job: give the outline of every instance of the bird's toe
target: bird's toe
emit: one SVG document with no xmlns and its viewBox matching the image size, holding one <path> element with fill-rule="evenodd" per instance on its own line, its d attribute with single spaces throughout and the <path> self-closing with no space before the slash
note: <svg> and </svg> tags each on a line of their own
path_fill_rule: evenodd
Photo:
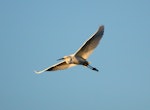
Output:
<svg viewBox="0 0 150 110">
<path fill-rule="evenodd" d="M 95 68 L 91 69 L 98 72 L 99 70 Z"/>
</svg>

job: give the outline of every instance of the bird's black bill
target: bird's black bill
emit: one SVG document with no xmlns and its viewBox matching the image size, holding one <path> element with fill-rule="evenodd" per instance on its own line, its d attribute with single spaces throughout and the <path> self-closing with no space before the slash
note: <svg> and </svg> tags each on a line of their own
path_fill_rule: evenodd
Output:
<svg viewBox="0 0 150 110">
<path fill-rule="evenodd" d="M 57 59 L 57 61 L 62 60 L 64 60 L 64 58 L 59 58 L 61 59 Z"/>
</svg>

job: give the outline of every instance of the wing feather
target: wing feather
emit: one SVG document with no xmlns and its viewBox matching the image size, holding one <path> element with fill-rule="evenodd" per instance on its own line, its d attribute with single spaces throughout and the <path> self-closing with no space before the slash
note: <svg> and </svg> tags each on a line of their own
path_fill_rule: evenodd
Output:
<svg viewBox="0 0 150 110">
<path fill-rule="evenodd" d="M 99 42 L 101 39 L 104 33 L 104 26 L 102 26 L 104 25 L 100 26 L 97 32 L 93 35 L 79 48 L 75 54 L 77 56 L 79 56 L 85 59 L 87 59 L 93 51 L 97 46 L 99 43 Z"/>
<path fill-rule="evenodd" d="M 40 74 L 46 71 L 50 71 L 63 70 L 69 68 L 73 66 L 75 66 L 75 64 L 68 64 L 64 61 L 63 61 L 61 62 L 60 62 L 56 64 L 45 69 L 41 71 L 35 71 L 35 73 Z"/>
</svg>

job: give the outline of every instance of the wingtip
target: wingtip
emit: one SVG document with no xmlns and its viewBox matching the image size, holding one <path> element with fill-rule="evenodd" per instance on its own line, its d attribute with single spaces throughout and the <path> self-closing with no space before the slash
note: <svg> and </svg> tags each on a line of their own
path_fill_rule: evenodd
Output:
<svg viewBox="0 0 150 110">
<path fill-rule="evenodd" d="M 43 73 L 43 71 L 34 71 L 34 73 L 39 74 Z"/>
<path fill-rule="evenodd" d="M 104 25 L 102 25 L 99 27 L 99 31 L 105 30 L 104 29 Z"/>
<path fill-rule="evenodd" d="M 97 31 L 96 34 L 102 36 L 104 33 L 104 25 L 101 25 Z"/>
</svg>

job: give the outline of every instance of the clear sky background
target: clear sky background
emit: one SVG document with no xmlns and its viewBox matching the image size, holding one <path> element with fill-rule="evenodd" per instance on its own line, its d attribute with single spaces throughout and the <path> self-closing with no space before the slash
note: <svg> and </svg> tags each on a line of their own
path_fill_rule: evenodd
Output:
<svg viewBox="0 0 150 110">
<path fill-rule="evenodd" d="M 59 1 L 55 0 L 0 0 L 0 66 L 1 70 L 0 75 L 0 110 L 150 110 L 150 0 L 66 0 Z M 34 70 L 41 70 L 53 64 L 57 63 L 57 59 L 75 52 L 98 28 L 101 25 L 105 25 L 105 32 L 100 44 L 88 60 L 90 61 L 92 66 L 96 67 L 100 70 L 98 73 L 87 68 L 80 66 L 61 71 L 52 72 L 48 72 L 38 75 L 34 73 Z"/>
</svg>

